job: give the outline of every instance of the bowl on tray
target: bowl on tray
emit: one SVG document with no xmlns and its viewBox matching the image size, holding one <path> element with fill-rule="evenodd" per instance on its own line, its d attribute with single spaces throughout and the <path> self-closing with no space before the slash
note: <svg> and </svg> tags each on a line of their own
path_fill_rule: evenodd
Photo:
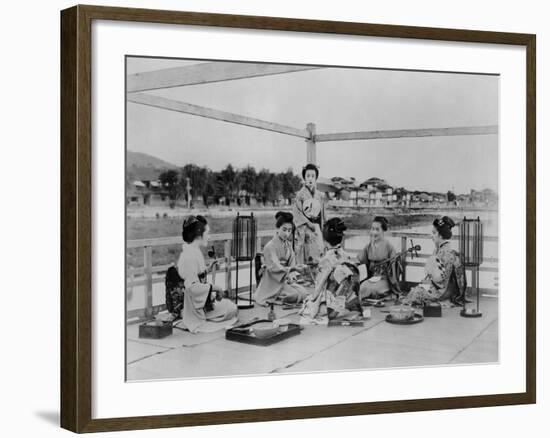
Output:
<svg viewBox="0 0 550 438">
<path fill-rule="evenodd" d="M 252 333 L 258 338 L 266 338 L 274 335 L 280 331 L 280 327 L 279 324 L 272 322 L 261 322 L 253 325 L 251 328 Z"/>
<path fill-rule="evenodd" d="M 398 305 L 390 307 L 390 313 L 392 320 L 397 321 L 405 321 L 409 320 L 413 318 L 415 309 L 411 306 L 407 305 Z"/>
</svg>

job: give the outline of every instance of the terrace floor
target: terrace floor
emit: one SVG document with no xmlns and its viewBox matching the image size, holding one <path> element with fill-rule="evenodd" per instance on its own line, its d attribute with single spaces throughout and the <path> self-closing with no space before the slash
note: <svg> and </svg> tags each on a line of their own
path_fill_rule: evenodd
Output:
<svg viewBox="0 0 550 438">
<path fill-rule="evenodd" d="M 481 298 L 480 308 L 484 315 L 480 318 L 462 318 L 458 308 L 444 308 L 442 318 L 426 318 L 421 323 L 404 326 L 385 323 L 389 303 L 382 309 L 372 307 L 372 317 L 366 321 L 363 327 L 343 327 L 305 326 L 300 334 L 267 347 L 244 344 L 226 340 L 224 331 L 206 334 L 194 334 L 175 328 L 172 335 L 160 340 L 138 339 L 138 324 L 128 324 L 127 329 L 127 380 L 141 380 L 283 373 L 398 367 L 429 366 L 455 364 L 490 363 L 498 361 L 498 298 Z M 244 322 L 256 317 L 265 318 L 268 309 L 257 306 L 253 309 L 240 311 L 240 320 Z M 297 310 L 285 311 L 280 307 L 275 307 L 277 317 L 286 316 L 298 322 Z"/>
</svg>

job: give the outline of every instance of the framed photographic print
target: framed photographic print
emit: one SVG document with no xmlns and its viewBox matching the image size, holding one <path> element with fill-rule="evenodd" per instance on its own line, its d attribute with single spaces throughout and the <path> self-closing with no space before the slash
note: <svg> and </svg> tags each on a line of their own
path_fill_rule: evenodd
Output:
<svg viewBox="0 0 550 438">
<path fill-rule="evenodd" d="M 61 267 L 61 421 L 64 428 L 78 432 L 137 429 L 535 403 L 536 370 L 535 199 L 535 35 L 525 34 L 88 6 L 76 6 L 61 12 Z"/>
</svg>

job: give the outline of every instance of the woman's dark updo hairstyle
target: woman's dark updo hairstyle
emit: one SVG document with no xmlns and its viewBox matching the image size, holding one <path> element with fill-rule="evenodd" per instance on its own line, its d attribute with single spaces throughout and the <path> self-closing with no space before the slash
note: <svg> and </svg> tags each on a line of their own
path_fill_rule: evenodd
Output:
<svg viewBox="0 0 550 438">
<path fill-rule="evenodd" d="M 283 211 L 278 211 L 275 216 L 276 222 L 276 228 L 280 228 L 283 225 L 287 223 L 294 225 L 293 222 L 293 217 L 292 213 Z"/>
<path fill-rule="evenodd" d="M 338 245 L 343 241 L 344 232 L 347 228 L 344 222 L 339 218 L 331 218 L 324 224 L 323 229 L 323 239 L 327 242 L 332 246 Z"/>
<path fill-rule="evenodd" d="M 450 239 L 452 236 L 452 229 L 455 225 L 453 220 L 447 216 L 444 216 L 433 221 L 433 225 L 443 239 Z"/>
<path fill-rule="evenodd" d="M 319 175 L 319 170 L 317 166 L 313 164 L 309 163 L 311 164 L 308 164 L 302 168 L 302 178 L 305 180 L 306 171 L 309 170 L 314 170 L 316 175 L 316 179 L 318 179 Z"/>
<path fill-rule="evenodd" d="M 377 222 L 380 224 L 383 231 L 387 231 L 388 227 L 388 221 L 385 217 L 381 216 L 376 216 L 375 218 L 374 216 L 373 222 Z"/>
<path fill-rule="evenodd" d="M 182 231 L 182 236 L 183 240 L 187 243 L 191 243 L 197 238 L 202 237 L 206 228 L 207 222 L 206 218 L 200 215 L 194 216 L 192 215 L 185 218 L 183 222 Z"/>
</svg>

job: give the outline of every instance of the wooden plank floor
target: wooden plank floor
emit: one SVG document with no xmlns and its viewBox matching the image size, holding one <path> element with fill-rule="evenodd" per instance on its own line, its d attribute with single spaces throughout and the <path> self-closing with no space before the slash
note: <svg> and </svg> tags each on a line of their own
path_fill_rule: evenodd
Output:
<svg viewBox="0 0 550 438">
<path fill-rule="evenodd" d="M 145 340 L 138 337 L 138 326 L 134 324 L 127 327 L 127 377 L 129 381 L 174 378 L 189 378 L 262 374 L 312 372 L 341 370 L 498 362 L 498 299 L 486 298 L 481 301 L 482 318 L 461 318 L 457 308 L 443 309 L 443 318 L 427 318 L 421 323 L 409 326 L 398 326 L 387 323 L 384 319 L 387 314 L 372 308 L 372 318 L 365 322 L 364 327 L 338 327 L 306 326 L 300 335 L 267 347 L 252 346 L 225 340 L 223 331 L 207 334 L 193 334 L 175 329 L 173 335 L 161 340 Z M 267 309 L 257 306 L 253 309 L 240 312 L 241 320 L 247 320 L 254 316 L 266 317 Z M 298 322 L 296 311 L 284 311 L 276 307 L 278 317 L 287 316 Z"/>
</svg>

